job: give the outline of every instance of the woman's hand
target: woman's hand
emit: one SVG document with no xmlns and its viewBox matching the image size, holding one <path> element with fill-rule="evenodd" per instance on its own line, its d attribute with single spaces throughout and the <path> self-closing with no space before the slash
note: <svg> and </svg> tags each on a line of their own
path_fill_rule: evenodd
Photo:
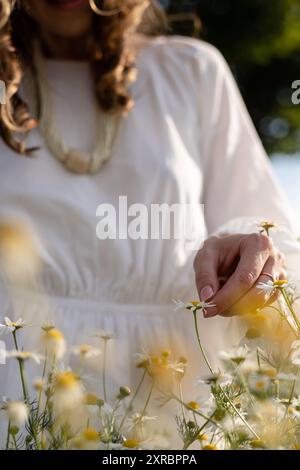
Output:
<svg viewBox="0 0 300 470">
<path fill-rule="evenodd" d="M 278 279 L 286 279 L 284 256 L 274 246 L 270 237 L 265 234 L 255 234 L 246 235 L 226 235 L 219 237 L 213 236 L 207 239 L 195 258 L 194 265 L 197 287 L 200 300 L 209 301 L 216 306 L 206 310 L 204 316 L 208 318 L 218 315 L 229 316 L 245 314 L 273 303 L 277 297 L 277 290 L 272 294 L 268 294 L 257 287 L 258 282 L 268 282 L 271 278 Z"/>
</svg>

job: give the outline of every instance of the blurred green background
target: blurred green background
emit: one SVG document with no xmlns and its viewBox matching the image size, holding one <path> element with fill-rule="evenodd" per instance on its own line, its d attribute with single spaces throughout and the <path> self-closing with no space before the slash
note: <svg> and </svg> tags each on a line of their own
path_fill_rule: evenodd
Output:
<svg viewBox="0 0 300 470">
<path fill-rule="evenodd" d="M 171 27 L 170 34 L 181 34 L 199 37 L 215 45 L 223 54 L 231 67 L 256 127 L 269 154 L 278 153 L 291 154 L 300 152 L 300 105 L 292 105 L 292 90 L 291 85 L 294 80 L 300 80 L 300 0 L 160 0 L 169 15 Z"/>
</svg>

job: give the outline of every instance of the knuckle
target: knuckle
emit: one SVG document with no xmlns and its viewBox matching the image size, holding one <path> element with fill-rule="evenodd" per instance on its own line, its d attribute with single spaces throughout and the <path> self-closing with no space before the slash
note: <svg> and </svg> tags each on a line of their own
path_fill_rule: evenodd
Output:
<svg viewBox="0 0 300 470">
<path fill-rule="evenodd" d="M 201 248 L 196 255 L 193 262 L 193 266 L 195 271 L 199 270 L 199 268 L 203 263 L 206 257 L 206 252 L 205 248 Z"/>
<path fill-rule="evenodd" d="M 217 236 L 211 236 L 205 240 L 203 244 L 203 249 L 206 250 L 210 249 L 213 245 L 217 242 L 218 238 Z"/>
<path fill-rule="evenodd" d="M 281 270 L 280 277 L 282 279 L 287 279 L 288 275 L 287 277 L 287 272 L 284 268 Z"/>
<path fill-rule="evenodd" d="M 285 257 L 283 253 L 278 250 L 277 253 L 277 260 L 280 264 L 284 265 L 285 263 Z"/>
<path fill-rule="evenodd" d="M 260 250 L 258 251 L 272 251 L 273 249 L 273 243 L 271 238 L 267 235 L 263 233 L 254 233 L 250 235 L 249 234 L 249 238 L 254 245 Z"/>
<path fill-rule="evenodd" d="M 248 271 L 241 271 L 241 272 L 237 274 L 237 281 L 239 285 L 243 288 L 250 288 L 253 284 L 255 280 L 255 278 L 252 272 Z"/>
<path fill-rule="evenodd" d="M 273 249 L 273 244 L 272 240 L 268 235 L 264 234 L 260 234 L 260 239 L 259 246 L 262 251 L 272 251 Z"/>
<path fill-rule="evenodd" d="M 196 281 L 197 285 L 201 285 L 205 283 L 207 284 L 209 281 L 211 277 L 211 273 L 207 270 L 202 270 L 197 272 L 196 273 Z"/>
</svg>

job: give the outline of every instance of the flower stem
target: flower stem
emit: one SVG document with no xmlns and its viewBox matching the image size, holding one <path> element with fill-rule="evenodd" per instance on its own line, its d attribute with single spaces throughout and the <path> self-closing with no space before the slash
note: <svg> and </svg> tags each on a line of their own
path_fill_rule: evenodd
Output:
<svg viewBox="0 0 300 470">
<path fill-rule="evenodd" d="M 300 322 L 295 312 L 287 294 L 284 288 L 281 288 L 280 290 L 282 294 L 288 308 L 298 329 L 299 334 L 300 332 Z"/>
<path fill-rule="evenodd" d="M 198 344 L 202 355 L 207 366 L 211 373 L 212 374 L 214 374 L 214 372 L 206 354 L 201 341 L 199 332 L 197 316 L 197 312 L 193 312 L 195 328 Z"/>
<path fill-rule="evenodd" d="M 228 396 L 220 384 L 218 384 L 218 386 L 226 400 L 245 425 L 257 439 L 260 439 L 258 435 L 248 422 L 247 422 L 238 410 L 234 404 Z M 196 312 L 194 312 L 193 311 L 196 334 L 199 346 L 204 359 L 212 375 L 214 372 L 211 366 L 204 349 L 202 344 L 199 332 Z"/>
<path fill-rule="evenodd" d="M 10 430 L 11 424 L 9 419 L 8 425 L 7 436 L 6 445 L 6 449 L 7 451 L 9 447 L 10 437 Z"/>
<path fill-rule="evenodd" d="M 219 385 L 219 387 L 225 398 L 238 416 L 245 425 L 249 430 L 256 438 L 260 440 L 260 437 L 255 431 L 252 427 L 245 419 L 236 407 L 223 388 Z"/>
<path fill-rule="evenodd" d="M 106 365 L 107 347 L 107 341 L 108 340 L 104 339 L 104 348 L 103 352 L 102 371 L 102 379 L 103 395 L 104 401 L 107 402 L 107 398 L 106 381 Z"/>
<path fill-rule="evenodd" d="M 119 431 L 120 432 L 130 411 L 132 408 L 132 406 L 140 390 L 145 378 L 147 371 L 146 369 L 145 369 L 141 379 L 132 398 L 129 403 L 126 411 L 124 415 L 120 424 Z"/>
<path fill-rule="evenodd" d="M 24 370 L 24 366 L 23 361 L 22 359 L 18 359 L 19 368 L 21 381 L 22 385 L 23 394 L 25 403 L 29 403 L 28 393 L 28 389 L 25 377 Z M 13 331 L 13 338 L 15 347 L 18 352 L 19 350 L 16 334 L 16 331 Z"/>
<path fill-rule="evenodd" d="M 154 386 L 154 381 L 152 381 L 151 387 L 149 393 L 147 397 L 146 402 L 144 406 L 143 410 L 141 414 L 141 418 L 146 414 L 147 408 L 149 404 L 153 390 Z"/>
<path fill-rule="evenodd" d="M 27 383 L 25 375 L 24 365 L 24 361 L 22 359 L 18 359 L 20 375 L 21 379 L 23 393 L 24 399 L 24 401 L 29 407 L 30 403 L 28 389 Z M 29 417 L 28 423 L 31 430 L 34 441 L 37 449 L 39 450 L 40 448 L 36 433 L 35 427 L 32 421 L 31 417 Z M 13 336 L 14 344 L 17 351 L 21 351 L 19 350 L 18 343 L 15 329 L 12 334 Z"/>
</svg>

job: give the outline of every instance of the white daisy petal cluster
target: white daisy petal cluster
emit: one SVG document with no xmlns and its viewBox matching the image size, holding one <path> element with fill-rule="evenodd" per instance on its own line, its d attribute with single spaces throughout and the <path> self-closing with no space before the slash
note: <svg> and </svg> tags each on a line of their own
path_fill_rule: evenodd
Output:
<svg viewBox="0 0 300 470">
<path fill-rule="evenodd" d="M 20 317 L 18 320 L 14 321 L 7 317 L 4 317 L 4 323 L 2 324 L 0 324 L 0 336 L 2 335 L 6 335 L 12 333 L 17 330 L 22 328 L 25 326 L 25 322 Z"/>
<path fill-rule="evenodd" d="M 176 311 L 180 309 L 186 309 L 191 311 L 195 313 L 198 311 L 203 312 L 210 308 L 215 307 L 215 304 L 213 304 L 209 302 L 199 301 L 195 301 L 187 303 L 185 303 L 180 300 L 173 299 L 173 303 L 175 304 L 175 309 Z"/>
</svg>

